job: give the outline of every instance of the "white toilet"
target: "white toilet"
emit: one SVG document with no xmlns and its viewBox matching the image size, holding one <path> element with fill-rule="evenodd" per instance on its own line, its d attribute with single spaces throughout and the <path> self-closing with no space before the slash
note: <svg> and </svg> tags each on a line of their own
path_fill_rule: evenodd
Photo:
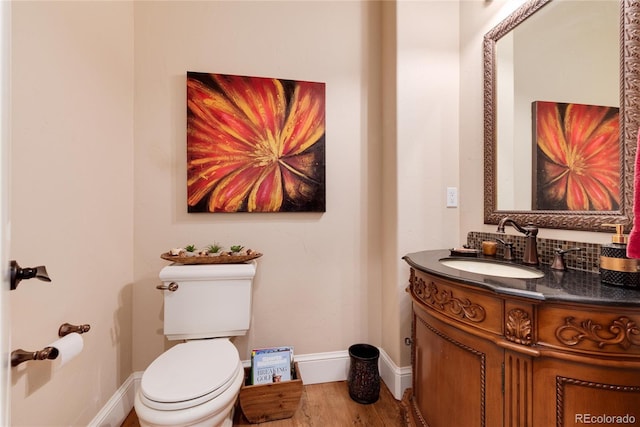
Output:
<svg viewBox="0 0 640 427">
<path fill-rule="evenodd" d="M 250 327 L 252 283 L 256 270 L 255 262 L 245 264 L 171 265 L 163 268 L 159 274 L 164 287 L 164 333 L 169 340 L 186 340 L 171 348 L 154 360 L 144 373 L 135 398 L 134 406 L 141 426 L 194 426 L 199 427 L 232 426 L 235 402 L 244 379 L 244 371 L 238 352 L 228 337 L 245 334 Z"/>
</svg>

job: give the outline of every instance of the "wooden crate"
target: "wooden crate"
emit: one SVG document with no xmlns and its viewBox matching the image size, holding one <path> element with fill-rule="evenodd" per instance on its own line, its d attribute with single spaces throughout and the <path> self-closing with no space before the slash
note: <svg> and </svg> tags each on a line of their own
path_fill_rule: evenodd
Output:
<svg viewBox="0 0 640 427">
<path fill-rule="evenodd" d="M 298 408 L 303 389 L 303 381 L 296 361 L 294 364 L 294 379 L 278 383 L 263 384 L 257 385 L 246 385 L 250 375 L 249 368 L 245 368 L 245 385 L 242 386 L 239 397 L 240 406 L 247 420 L 251 423 L 259 423 L 282 419 L 291 418 Z"/>
</svg>

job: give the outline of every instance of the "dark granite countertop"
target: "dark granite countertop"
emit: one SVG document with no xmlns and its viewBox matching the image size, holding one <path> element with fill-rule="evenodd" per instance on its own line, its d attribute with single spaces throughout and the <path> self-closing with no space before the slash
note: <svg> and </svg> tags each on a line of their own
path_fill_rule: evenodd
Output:
<svg viewBox="0 0 640 427">
<path fill-rule="evenodd" d="M 576 270 L 557 271 L 544 264 L 534 267 L 544 273 L 544 277 L 533 279 L 519 279 L 486 275 L 457 270 L 443 265 L 438 261 L 444 258 L 469 259 L 476 259 L 465 257 L 452 257 L 449 250 L 431 250 L 407 254 L 403 258 L 408 264 L 416 269 L 442 278 L 480 287 L 501 294 L 554 302 L 562 302 L 614 306 L 640 307 L 640 290 L 630 289 L 601 284 L 599 273 Z M 498 262 L 523 265 L 522 263 L 504 261 L 493 257 L 483 257 Z M 479 260 L 484 256 L 478 255 Z"/>
</svg>

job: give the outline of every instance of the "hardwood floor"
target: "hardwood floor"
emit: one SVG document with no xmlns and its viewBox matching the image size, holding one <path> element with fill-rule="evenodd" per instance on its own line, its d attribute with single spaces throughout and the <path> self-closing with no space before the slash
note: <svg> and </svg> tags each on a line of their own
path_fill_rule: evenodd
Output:
<svg viewBox="0 0 640 427">
<path fill-rule="evenodd" d="M 353 426 L 376 427 L 394 427 L 403 425 L 402 421 L 399 401 L 395 400 L 385 384 L 381 383 L 380 397 L 377 402 L 367 405 L 357 403 L 350 398 L 346 381 L 320 384 L 305 385 L 299 407 L 292 418 L 257 424 L 250 424 L 244 417 L 241 410 L 237 407 L 233 426 L 295 427 L 332 427 Z M 139 423 L 133 409 L 121 427 L 139 427 Z"/>
</svg>

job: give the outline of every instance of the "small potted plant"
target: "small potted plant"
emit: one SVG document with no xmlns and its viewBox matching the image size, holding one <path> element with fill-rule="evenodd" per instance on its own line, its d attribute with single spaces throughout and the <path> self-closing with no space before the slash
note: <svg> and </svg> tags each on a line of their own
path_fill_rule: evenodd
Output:
<svg viewBox="0 0 640 427">
<path fill-rule="evenodd" d="M 219 256 L 221 252 L 222 246 L 217 243 L 215 243 L 213 244 L 208 246 L 207 248 L 207 252 L 209 256 Z"/>
<path fill-rule="evenodd" d="M 195 245 L 191 244 L 184 247 L 184 248 L 186 252 L 186 256 L 190 257 L 192 256 L 196 256 L 196 249 Z"/>
<path fill-rule="evenodd" d="M 245 246 L 239 245 L 234 245 L 230 246 L 230 251 L 232 256 L 238 256 L 244 247 Z"/>
</svg>

